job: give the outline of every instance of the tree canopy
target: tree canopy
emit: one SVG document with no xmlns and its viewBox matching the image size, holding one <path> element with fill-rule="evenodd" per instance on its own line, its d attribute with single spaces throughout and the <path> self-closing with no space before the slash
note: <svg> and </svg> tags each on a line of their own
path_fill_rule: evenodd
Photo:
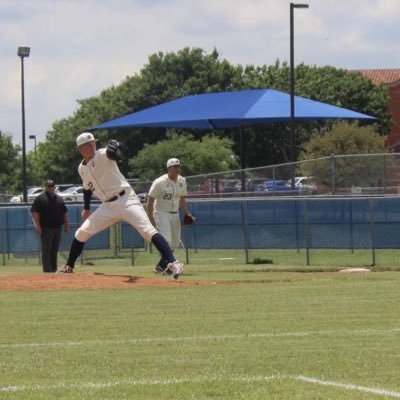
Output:
<svg viewBox="0 0 400 400">
<path fill-rule="evenodd" d="M 12 140 L 11 135 L 8 135 L 0 131 L 0 189 L 9 191 L 9 188 L 13 187 L 18 179 L 19 179 L 17 159 L 18 153 L 20 150 L 20 146 L 14 146 Z M 22 169 L 20 167 L 20 172 Z"/>
<path fill-rule="evenodd" d="M 228 138 L 218 138 L 211 134 L 206 135 L 200 140 L 194 140 L 192 135 L 179 135 L 173 131 L 167 138 L 152 145 L 147 145 L 139 152 L 137 156 L 130 161 L 131 175 L 138 176 L 142 181 L 153 180 L 159 175 L 161 170 L 165 172 L 166 168 L 166 161 L 170 158 L 174 157 L 179 159 L 182 164 L 182 173 L 185 175 L 194 175 L 211 173 L 217 171 L 227 171 L 238 167 L 238 162 L 231 149 L 232 143 Z"/>
<path fill-rule="evenodd" d="M 316 131 L 312 135 L 310 141 L 305 145 L 305 149 L 300 155 L 300 160 L 311 160 L 330 156 L 339 155 L 373 154 L 385 152 L 384 138 L 376 133 L 372 125 L 366 126 L 358 126 L 356 122 L 350 123 L 341 121 L 334 124 L 330 132 L 326 133 Z M 336 184 L 342 187 L 349 187 L 354 182 L 358 182 L 359 185 L 369 186 L 377 183 L 381 177 L 385 175 L 383 170 L 385 167 L 382 163 L 383 157 L 353 157 L 349 158 L 345 157 L 340 157 L 335 160 L 336 164 Z M 322 185 L 331 186 L 332 167 L 329 162 L 315 161 L 317 162 L 305 163 L 301 163 L 301 174 L 307 176 L 312 176 Z"/>
<path fill-rule="evenodd" d="M 290 91 L 290 69 L 287 64 L 277 61 L 274 65 L 252 66 L 231 65 L 226 59 L 220 59 L 217 49 L 208 54 L 199 48 L 185 48 L 176 52 L 166 53 L 160 52 L 150 55 L 148 62 L 139 73 L 129 76 L 118 85 L 106 88 L 97 96 L 78 100 L 78 108 L 72 115 L 54 122 L 51 130 L 47 132 L 45 142 L 39 143 L 36 157 L 30 157 L 32 173 L 28 174 L 29 184 L 39 183 L 51 175 L 57 182 L 69 183 L 78 181 L 76 167 L 80 160 L 80 154 L 76 151 L 75 140 L 77 135 L 90 127 L 122 115 L 140 110 L 185 95 L 209 92 L 261 88 L 272 88 L 286 92 Z M 386 88 L 382 86 L 374 86 L 369 80 L 358 73 L 332 67 L 318 67 L 301 64 L 296 67 L 296 94 L 302 96 L 340 106 L 379 117 L 379 122 L 376 129 L 382 135 L 387 134 L 390 126 L 390 117 L 387 111 L 388 97 Z M 288 123 L 276 123 L 267 125 L 246 128 L 244 133 L 246 137 L 246 166 L 251 167 L 280 163 L 289 161 L 290 138 Z M 157 128 L 137 128 L 133 129 L 99 131 L 95 133 L 103 146 L 109 138 L 114 138 L 124 143 L 127 157 L 132 160 L 132 164 L 124 163 L 121 167 L 123 173 L 135 173 L 140 170 L 130 169 L 130 165 L 136 165 L 134 160 L 145 147 L 153 145 L 168 138 L 169 129 Z M 333 122 L 325 121 L 296 123 L 295 156 L 298 156 L 313 130 L 328 130 Z M 220 139 L 229 138 L 234 153 L 239 156 L 239 129 L 226 129 L 213 133 Z M 173 130 L 177 136 L 190 134 L 194 141 L 199 142 L 210 133 L 202 130 Z M 193 164 L 192 170 L 196 173 L 195 169 L 198 165 Z M 184 144 L 190 146 L 191 141 Z M 217 163 L 214 168 L 220 167 Z"/>
</svg>

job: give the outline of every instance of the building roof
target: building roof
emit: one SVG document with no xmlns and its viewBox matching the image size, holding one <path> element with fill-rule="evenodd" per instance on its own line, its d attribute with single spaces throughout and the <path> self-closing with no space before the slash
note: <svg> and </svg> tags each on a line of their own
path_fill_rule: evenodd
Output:
<svg viewBox="0 0 400 400">
<path fill-rule="evenodd" d="M 396 69 L 364 69 L 356 70 L 376 84 L 384 84 L 389 85 L 394 84 L 398 82 L 400 83 L 400 68 Z"/>
</svg>

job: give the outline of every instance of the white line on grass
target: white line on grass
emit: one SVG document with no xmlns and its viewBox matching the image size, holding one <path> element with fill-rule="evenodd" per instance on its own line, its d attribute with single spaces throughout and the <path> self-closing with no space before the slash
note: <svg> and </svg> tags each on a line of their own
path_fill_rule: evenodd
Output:
<svg viewBox="0 0 400 400">
<path fill-rule="evenodd" d="M 356 385 L 352 384 L 343 383 L 332 381 L 327 381 L 316 378 L 301 376 L 291 376 L 288 378 L 309 383 L 320 385 L 329 386 L 351 390 L 353 390 L 380 395 L 388 397 L 400 398 L 400 392 L 397 392 L 384 389 L 361 386 Z"/>
<path fill-rule="evenodd" d="M 288 375 L 272 375 L 270 376 L 225 377 L 221 376 L 217 377 L 209 377 L 207 376 L 195 378 L 187 377 L 177 379 L 175 378 L 164 380 L 124 380 L 112 382 L 93 382 L 71 383 L 61 382 L 55 385 L 10 386 L 0 387 L 0 392 L 11 392 L 44 391 L 64 389 L 104 389 L 121 386 L 143 386 L 166 385 L 171 385 L 189 383 L 199 383 L 221 381 L 232 381 L 247 382 L 247 383 L 286 379 L 300 381 L 308 383 L 337 388 L 363 392 L 394 398 L 400 398 L 400 392 L 393 391 L 380 388 L 376 388 L 319 379 L 300 375 L 296 376 Z"/>
<path fill-rule="evenodd" d="M 197 383 L 211 382 L 228 380 L 229 381 L 243 381 L 247 382 L 258 381 L 265 381 L 275 379 L 279 379 L 279 375 L 272 375 L 274 376 L 240 378 L 224 377 L 220 376 L 216 377 L 207 376 L 195 378 L 192 377 L 174 378 L 163 380 L 134 380 L 130 379 L 112 382 L 100 382 L 96 383 L 92 382 L 72 383 L 61 382 L 55 385 L 34 385 L 30 386 L 26 385 L 22 386 L 14 386 L 0 387 L 0 392 L 12 392 L 35 391 L 41 391 L 63 389 L 88 389 L 92 388 L 95 389 L 108 388 L 120 386 L 142 386 L 165 385 L 170 385 L 188 383 L 192 384 Z"/>
<path fill-rule="evenodd" d="M 300 337 L 324 335 L 352 336 L 357 335 L 361 336 L 389 334 L 400 332 L 400 328 L 390 328 L 388 329 L 373 329 L 351 330 L 333 330 L 288 332 L 254 333 L 235 335 L 208 335 L 200 336 L 166 337 L 147 338 L 125 339 L 118 339 L 83 341 L 50 342 L 38 343 L 18 343 L 0 344 L 0 349 L 15 348 L 55 347 L 68 346 L 103 345 L 114 345 L 123 344 L 121 345 L 169 341 L 174 342 L 186 341 L 205 340 L 221 340 L 238 339 L 261 338 L 290 337 Z"/>
</svg>

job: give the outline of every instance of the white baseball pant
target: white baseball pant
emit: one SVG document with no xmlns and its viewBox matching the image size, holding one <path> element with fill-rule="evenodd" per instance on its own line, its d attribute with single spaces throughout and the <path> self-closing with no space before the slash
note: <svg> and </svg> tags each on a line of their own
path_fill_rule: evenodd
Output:
<svg viewBox="0 0 400 400">
<path fill-rule="evenodd" d="M 155 221 L 159 232 L 167 241 L 171 248 L 173 250 L 179 247 L 181 234 L 181 224 L 180 220 L 179 213 L 170 213 L 162 211 L 155 211 L 154 214 Z"/>
<path fill-rule="evenodd" d="M 157 231 L 151 223 L 143 207 L 134 191 L 128 189 L 124 195 L 112 202 L 103 202 L 84 222 L 75 234 L 75 238 L 81 242 L 85 242 L 91 237 L 120 220 L 127 222 L 137 230 L 145 240 L 150 241 L 153 235 L 157 233 Z"/>
</svg>

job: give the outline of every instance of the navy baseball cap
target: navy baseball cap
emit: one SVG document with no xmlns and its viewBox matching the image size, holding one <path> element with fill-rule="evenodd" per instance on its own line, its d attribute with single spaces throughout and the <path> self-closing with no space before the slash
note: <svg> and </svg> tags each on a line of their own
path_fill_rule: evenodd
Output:
<svg viewBox="0 0 400 400">
<path fill-rule="evenodd" d="M 48 179 L 45 183 L 45 187 L 50 187 L 55 186 L 55 184 L 54 180 L 50 179 Z"/>
</svg>

